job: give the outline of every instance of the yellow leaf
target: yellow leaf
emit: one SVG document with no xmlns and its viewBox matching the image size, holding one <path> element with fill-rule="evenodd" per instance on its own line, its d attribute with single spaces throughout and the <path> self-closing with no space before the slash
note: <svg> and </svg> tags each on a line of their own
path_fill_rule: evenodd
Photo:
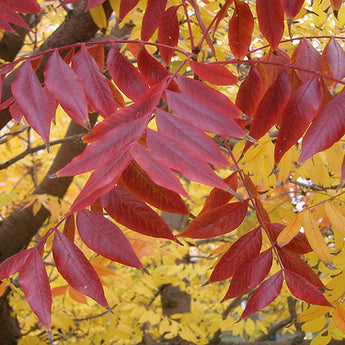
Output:
<svg viewBox="0 0 345 345">
<path fill-rule="evenodd" d="M 91 9 L 90 10 L 89 12 L 94 22 L 98 27 L 102 29 L 107 27 L 107 19 L 105 14 L 104 9 L 102 5 L 100 5 L 96 7 Z"/>
<path fill-rule="evenodd" d="M 278 236 L 277 241 L 278 245 L 281 247 L 287 244 L 299 233 L 301 228 L 303 224 L 303 212 L 297 214 L 294 220 L 289 223 Z"/>
<path fill-rule="evenodd" d="M 42 204 L 38 201 L 35 201 L 33 205 L 33 209 L 32 211 L 34 216 L 38 213 L 41 208 Z"/>
<path fill-rule="evenodd" d="M 339 305 L 337 304 L 334 309 L 332 315 L 332 319 L 335 324 L 338 328 L 344 332 L 345 332 L 345 309 Z"/>
<path fill-rule="evenodd" d="M 324 318 L 319 318 L 307 322 L 302 325 L 302 330 L 305 332 L 310 332 L 315 333 L 320 331 L 326 326 L 327 320 Z"/>
<path fill-rule="evenodd" d="M 312 305 L 314 306 L 311 306 L 306 310 L 299 315 L 298 314 L 297 321 L 300 322 L 305 322 L 319 318 L 329 312 L 333 308 L 329 307 L 316 305 Z"/>
<path fill-rule="evenodd" d="M 304 222 L 303 225 L 305 232 L 307 238 L 310 245 L 319 258 L 321 260 L 328 264 L 332 264 L 332 260 L 328 248 L 322 235 L 312 215 L 310 210 L 305 211 L 307 212 L 303 212 L 303 218 Z"/>
<path fill-rule="evenodd" d="M 345 236 L 345 217 L 339 210 L 335 208 L 333 204 L 328 201 L 325 204 L 325 208 L 327 216 L 333 226 L 338 230 Z"/>
<path fill-rule="evenodd" d="M 326 345 L 330 343 L 332 336 L 331 338 L 330 332 L 321 332 L 311 341 L 310 345 Z"/>
</svg>

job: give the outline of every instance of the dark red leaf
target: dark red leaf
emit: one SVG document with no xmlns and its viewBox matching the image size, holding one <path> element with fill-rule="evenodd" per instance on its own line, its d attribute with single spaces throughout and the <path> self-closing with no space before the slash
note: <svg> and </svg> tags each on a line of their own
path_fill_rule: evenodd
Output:
<svg viewBox="0 0 345 345">
<path fill-rule="evenodd" d="M 11 32 L 14 32 L 14 30 L 10 24 L 8 23 L 7 19 L 0 14 L 0 29 L 13 33 Z M 1 7 L 0 9 L 1 11 Z"/>
<path fill-rule="evenodd" d="M 18 253 L 4 260 L 0 265 L 0 281 L 16 273 L 17 272 L 23 267 L 27 260 L 30 256 L 33 249 L 31 248 L 32 249 L 25 250 Z"/>
<path fill-rule="evenodd" d="M 226 294 L 223 299 L 223 301 L 232 298 L 239 296 L 247 292 L 261 283 L 268 274 L 271 268 L 273 259 L 272 252 L 272 248 L 270 248 L 256 256 L 253 256 L 250 260 L 246 262 L 242 265 L 238 267 L 233 277 L 229 288 Z"/>
<path fill-rule="evenodd" d="M 66 217 L 65 223 L 64 225 L 63 234 L 72 242 L 74 242 L 75 234 L 75 218 L 73 214 L 71 215 Z"/>
<path fill-rule="evenodd" d="M 345 52 L 338 42 L 332 37 L 327 44 L 327 45 L 323 51 L 322 58 L 322 72 L 329 74 L 340 81 L 345 77 Z"/>
<path fill-rule="evenodd" d="M 317 288 L 324 289 L 325 287 L 316 274 L 307 263 L 303 260 L 297 255 L 288 251 L 284 248 L 277 247 L 279 257 L 284 267 L 284 268 L 297 274 L 307 280 Z"/>
<path fill-rule="evenodd" d="M 333 306 L 324 296 L 319 289 L 307 280 L 301 276 L 294 272 L 284 269 L 285 279 L 288 287 L 290 291 L 295 297 L 304 301 L 311 304 L 318 305 L 329 306 Z"/>
<path fill-rule="evenodd" d="M 36 0 L 27 0 L 23 1 L 9 0 L 2 0 L 3 3 L 10 7 L 14 10 L 21 13 L 38 13 L 42 12 L 42 10 L 40 6 L 37 2 Z"/>
<path fill-rule="evenodd" d="M 168 0 L 148 0 L 147 5 L 142 22 L 141 37 L 142 40 L 147 41 L 149 40 L 157 28 L 161 17 L 164 13 L 167 1 Z"/>
<path fill-rule="evenodd" d="M 160 54 L 165 65 L 170 66 L 171 59 L 175 52 L 175 50 L 169 47 L 176 47 L 178 43 L 179 35 L 179 26 L 177 14 L 177 11 L 180 6 L 170 6 L 165 12 L 162 16 L 159 23 L 158 30 L 158 42 L 167 46 L 159 46 Z"/>
<path fill-rule="evenodd" d="M 250 69 L 247 77 L 241 84 L 237 94 L 235 103 L 239 109 L 240 109 L 247 115 L 253 117 L 255 114 L 265 91 L 264 84 L 264 80 L 261 74 L 258 70 L 254 64 Z"/>
<path fill-rule="evenodd" d="M 201 210 L 199 214 L 203 213 L 210 210 L 227 203 L 233 198 L 233 194 L 229 192 L 222 189 L 214 188 L 206 199 L 205 202 L 203 209 Z M 232 191 L 236 192 L 238 186 L 237 173 L 235 172 L 226 178 L 224 181 L 231 189 Z"/>
<path fill-rule="evenodd" d="M 54 51 L 48 60 L 44 72 L 45 84 L 47 88 L 54 96 L 56 98 L 67 113 L 74 121 L 86 127 L 89 122 L 88 114 L 87 101 L 84 88 L 76 74 L 64 61 L 59 55 L 58 51 Z"/>
<path fill-rule="evenodd" d="M 247 262 L 253 257 L 257 256 L 260 252 L 262 244 L 262 239 L 261 228 L 257 226 L 257 228 L 249 232 L 237 240 L 230 248 L 218 261 L 209 279 L 209 283 L 226 280 L 231 277 L 235 274 L 236 270 Z"/>
<path fill-rule="evenodd" d="M 120 2 L 120 6 L 119 19 L 122 21 L 127 14 L 136 6 L 139 1 L 140 0 L 125 0 Z"/>
<path fill-rule="evenodd" d="M 55 235 L 53 243 L 53 256 L 58 270 L 64 278 L 73 288 L 95 300 L 98 303 L 106 308 L 109 307 L 105 297 L 101 282 L 96 272 L 85 256 L 76 245 L 74 245 L 68 238 L 58 231 L 55 231 Z"/>
<path fill-rule="evenodd" d="M 77 214 L 77 224 L 79 233 L 81 238 L 86 245 L 94 251 L 104 257 L 122 264 L 140 269 L 144 267 L 135 253 L 128 239 L 118 227 L 108 219 L 103 216 L 85 209 Z"/>
<path fill-rule="evenodd" d="M 229 28 L 228 33 L 229 43 L 231 51 L 235 58 L 239 59 L 243 59 L 247 55 L 252 38 L 252 34 L 254 27 L 254 19 L 250 9 L 249 5 L 243 1 L 235 0 L 235 9 L 232 17 L 229 23 Z"/>
<path fill-rule="evenodd" d="M 256 9 L 260 28 L 262 33 L 269 43 L 273 50 L 277 49 L 282 37 L 284 30 L 284 13 L 282 5 L 281 0 L 256 0 Z"/>
<path fill-rule="evenodd" d="M 153 181 L 163 188 L 185 196 L 186 198 L 190 198 L 189 197 L 178 178 L 163 161 L 158 161 L 152 156 L 151 151 L 147 149 L 143 146 L 139 144 L 134 144 L 131 148 L 131 153 L 133 158 L 144 170 Z"/>
<path fill-rule="evenodd" d="M 225 189 L 227 188 L 227 186 L 220 177 L 218 177 L 209 165 L 204 161 L 202 156 L 186 147 L 183 143 L 175 141 L 160 133 L 148 129 L 146 132 L 146 139 L 147 147 L 152 153 L 153 158 L 163 162 L 170 168 L 179 172 L 189 179 L 212 186 Z"/>
<path fill-rule="evenodd" d="M 55 107 L 50 101 L 46 91 L 42 88 L 41 84 L 32 68 L 30 63 L 27 59 L 18 69 L 11 87 L 13 95 L 17 103 L 29 124 L 42 138 L 47 144 L 49 141 L 50 124 L 55 115 Z"/>
<path fill-rule="evenodd" d="M 174 192 L 155 183 L 141 167 L 133 160 L 123 172 L 119 184 L 121 183 L 125 185 L 125 189 L 129 190 L 133 194 L 138 198 L 161 210 L 168 212 L 188 215 L 189 211 L 186 207 L 184 202 L 178 193 Z"/>
<path fill-rule="evenodd" d="M 281 120 L 281 124 L 275 148 L 275 162 L 278 163 L 286 152 L 294 145 L 303 134 L 317 114 L 322 103 L 323 93 L 317 75 L 314 76 L 314 77 L 305 83 L 294 92 L 283 111 Z"/>
<path fill-rule="evenodd" d="M 241 320 L 251 314 L 264 308 L 276 299 L 279 295 L 282 287 L 283 281 L 283 276 L 282 271 L 279 271 L 262 283 L 254 292 L 248 301 L 246 308 L 241 316 Z"/>
<path fill-rule="evenodd" d="M 51 310 L 52 298 L 49 280 L 43 261 L 36 248 L 30 252 L 30 255 L 21 270 L 19 277 L 19 282 L 24 292 L 26 299 L 32 310 L 38 317 L 43 326 L 47 329 L 50 329 L 51 321 Z"/>
<path fill-rule="evenodd" d="M 103 75 L 96 62 L 88 52 L 84 46 L 82 46 L 78 53 L 73 56 L 72 61 L 72 66 L 78 77 L 84 86 L 89 103 L 92 109 L 97 111 L 104 117 L 114 114 L 116 110 L 116 105 L 111 91 L 105 76 Z"/>
<path fill-rule="evenodd" d="M 21 15 L 15 12 L 15 10 L 7 4 L 2 1 L 0 4 L 0 12 L 2 17 L 8 22 L 22 27 L 29 31 L 31 31 L 31 30 L 30 26 L 26 23 Z"/>
<path fill-rule="evenodd" d="M 189 147 L 191 151 L 200 156 L 208 162 L 216 166 L 228 166 L 230 164 L 221 151 L 219 147 L 212 138 L 193 125 L 183 120 L 178 118 L 172 114 L 160 109 L 157 109 L 156 121 L 160 132 L 172 139 L 182 143 Z"/>
<path fill-rule="evenodd" d="M 282 5 L 285 13 L 288 18 L 293 18 L 298 14 L 304 3 L 304 0 L 280 0 L 282 1 Z"/>
<path fill-rule="evenodd" d="M 143 76 L 134 66 L 129 60 L 122 55 L 116 45 L 112 43 L 107 59 L 107 66 L 110 74 L 115 83 L 124 94 L 129 98 L 135 101 L 139 100 L 144 94 L 148 89 L 148 87 Z"/>
<path fill-rule="evenodd" d="M 246 215 L 248 206 L 248 200 L 232 203 L 220 206 L 201 214 L 188 225 L 178 236 L 182 236 L 192 238 L 211 238 L 223 235 L 232 231 L 241 225 Z"/>
<path fill-rule="evenodd" d="M 88 0 L 88 3 L 86 8 L 85 11 L 86 12 L 93 8 L 98 6 L 104 3 L 106 1 L 104 0 Z"/>
<path fill-rule="evenodd" d="M 147 205 L 126 191 L 118 187 L 116 187 L 102 197 L 101 198 L 101 204 L 108 214 L 119 223 L 137 232 L 148 236 L 169 239 L 178 242 L 178 241 L 162 218 Z"/>
</svg>

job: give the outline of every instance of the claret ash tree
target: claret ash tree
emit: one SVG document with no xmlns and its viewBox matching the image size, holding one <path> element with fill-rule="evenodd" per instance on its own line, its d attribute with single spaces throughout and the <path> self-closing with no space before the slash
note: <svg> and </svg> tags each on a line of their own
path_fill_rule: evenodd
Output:
<svg viewBox="0 0 345 345">
<path fill-rule="evenodd" d="M 0 344 L 145 344 L 232 344 L 242 341 L 260 344 L 267 339 L 281 344 L 342 344 L 345 338 L 345 153 L 344 149 L 345 119 L 345 6 L 341 0 L 45 0 L 0 0 L 0 72 L 1 78 L 0 131 Z"/>
</svg>

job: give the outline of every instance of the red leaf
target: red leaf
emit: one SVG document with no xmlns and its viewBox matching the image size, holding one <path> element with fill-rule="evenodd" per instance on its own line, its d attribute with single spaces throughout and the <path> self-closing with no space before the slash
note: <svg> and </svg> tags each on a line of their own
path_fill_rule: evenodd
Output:
<svg viewBox="0 0 345 345">
<path fill-rule="evenodd" d="M 288 76 L 285 70 L 282 70 L 275 81 L 268 89 L 262 99 L 259 105 L 255 114 L 254 119 L 250 127 L 249 135 L 255 139 L 259 139 L 266 134 L 269 130 L 278 120 L 290 97 L 291 91 L 291 84 Z"/>
<path fill-rule="evenodd" d="M 297 274 L 305 279 L 318 288 L 324 289 L 325 287 L 318 277 L 308 264 L 297 255 L 286 250 L 281 248 L 277 247 L 279 257 L 284 267 L 284 268 Z"/>
<path fill-rule="evenodd" d="M 218 260 L 216 265 L 209 279 L 209 283 L 226 280 L 231 277 L 235 274 L 236 270 L 247 262 L 253 257 L 257 256 L 260 252 L 262 244 L 262 239 L 261 228 L 257 226 L 257 228 L 249 232 L 237 240 L 223 256 Z"/>
<path fill-rule="evenodd" d="M 30 126 L 41 136 L 44 142 L 48 143 L 49 141 L 50 124 L 55 115 L 55 107 L 50 101 L 46 91 L 42 88 L 41 84 L 32 68 L 30 63 L 27 59 L 18 69 L 11 87 L 13 95 L 16 101 Z"/>
<path fill-rule="evenodd" d="M 104 257 L 122 264 L 140 269 L 144 267 L 136 255 L 128 239 L 116 225 L 108 219 L 103 216 L 88 210 L 84 210 L 77 213 L 77 224 L 79 233 L 81 238 L 86 245 L 94 251 Z"/>
<path fill-rule="evenodd" d="M 159 24 L 159 21 L 161 17 L 164 13 L 167 1 L 168 0 L 148 0 L 147 5 L 142 22 L 141 37 L 142 40 L 147 41 L 149 40 L 157 28 Z"/>
<path fill-rule="evenodd" d="M 175 141 L 160 133 L 148 129 L 146 133 L 147 134 L 146 139 L 148 149 L 151 150 L 153 158 L 163 162 L 170 168 L 179 172 L 189 179 L 212 186 L 225 189 L 227 188 L 227 186 L 220 177 L 218 177 L 209 165 L 203 159 L 203 157 L 199 156 L 197 152 L 192 151 L 182 143 Z"/>
<path fill-rule="evenodd" d="M 122 55 L 116 45 L 112 43 L 107 59 L 107 64 L 109 72 L 111 76 L 115 83 L 124 94 L 129 98 L 135 101 L 140 99 L 148 89 L 147 85 L 142 74 L 138 71 L 130 61 Z"/>
<path fill-rule="evenodd" d="M 136 6 L 139 1 L 140 0 L 125 0 L 120 2 L 120 8 L 119 19 L 122 21 L 127 14 Z"/>
<path fill-rule="evenodd" d="M 143 169 L 133 160 L 123 172 L 121 176 L 120 182 L 125 185 L 125 188 L 138 198 L 161 210 L 168 212 L 188 215 L 189 213 L 182 198 L 178 194 L 155 183 Z"/>
<path fill-rule="evenodd" d="M 39 4 L 34 0 L 17 1 L 15 0 L 2 0 L 3 3 L 5 3 L 14 10 L 21 13 L 38 13 L 42 12 L 42 10 Z"/>
<path fill-rule="evenodd" d="M 175 52 L 175 50 L 169 47 L 176 47 L 178 43 L 179 35 L 179 26 L 177 14 L 177 11 L 180 6 L 170 6 L 165 12 L 162 16 L 159 22 L 158 31 L 158 42 L 167 46 L 159 46 L 160 54 L 164 63 L 167 67 L 170 66 L 171 59 Z"/>
<path fill-rule="evenodd" d="M 93 8 L 98 6 L 104 3 L 106 1 L 104 0 L 88 0 L 88 3 L 86 8 L 85 11 L 86 12 Z"/>
<path fill-rule="evenodd" d="M 256 0 L 256 8 L 260 29 L 262 33 L 269 43 L 273 50 L 277 49 L 282 37 L 284 30 L 284 13 L 282 5 L 280 0 Z"/>
<path fill-rule="evenodd" d="M 288 287 L 290 291 L 295 297 L 304 301 L 311 304 L 318 305 L 327 306 L 331 306 L 333 305 L 329 302 L 327 300 L 318 288 L 317 288 L 311 283 L 301 276 L 291 271 L 284 269 L 285 279 Z"/>
<path fill-rule="evenodd" d="M 78 247 L 73 244 L 68 238 L 58 231 L 55 231 L 55 235 L 53 243 L 53 255 L 56 266 L 59 272 L 70 285 L 78 291 L 88 296 L 93 299 L 98 303 L 106 308 L 109 306 L 105 298 L 101 282 L 96 272 L 85 256 Z"/>
<path fill-rule="evenodd" d="M 235 0 L 235 9 L 232 17 L 229 23 L 229 28 L 228 35 L 230 48 L 232 53 L 234 57 L 241 60 L 247 55 L 252 38 L 252 34 L 254 27 L 254 19 L 250 9 L 249 5 L 243 1 Z"/>
<path fill-rule="evenodd" d="M 99 67 L 100 70 L 103 71 L 105 67 L 105 57 L 104 48 L 102 44 L 94 44 L 96 45 L 88 46 L 87 47 L 87 51 L 92 57 L 96 62 Z M 109 80 L 108 78 L 105 79 Z"/>
<path fill-rule="evenodd" d="M 238 81 L 237 77 L 225 67 L 223 65 L 211 63 L 206 63 L 190 61 L 190 66 L 194 73 L 198 75 L 201 79 L 205 80 L 210 83 L 216 85 L 232 85 L 237 83 Z"/>
<path fill-rule="evenodd" d="M 253 117 L 255 114 L 262 98 L 264 94 L 265 89 L 264 88 L 264 80 L 261 74 L 258 70 L 254 64 L 250 69 L 249 73 L 246 79 L 242 82 L 240 86 L 237 94 L 235 103 L 239 109 L 240 109 L 247 115 Z"/>
<path fill-rule="evenodd" d="M 307 39 L 303 38 L 297 48 L 296 48 L 292 57 L 292 63 L 298 67 L 311 71 L 312 72 L 308 72 L 296 69 L 296 72 L 298 76 L 304 83 L 314 77 L 316 71 L 320 70 L 321 64 L 321 56 L 317 50 L 311 45 Z"/>
<path fill-rule="evenodd" d="M 162 218 L 147 205 L 126 191 L 116 186 L 113 190 L 101 197 L 101 202 L 103 207 L 111 217 L 121 224 L 137 232 L 148 236 L 169 239 L 178 242 L 178 241 Z"/>
<path fill-rule="evenodd" d="M 326 105 L 312 123 L 305 135 L 302 142 L 302 152 L 299 161 L 302 163 L 315 154 L 330 147 L 344 135 L 345 131 L 345 120 L 344 116 L 345 110 L 345 88 Z"/>
<path fill-rule="evenodd" d="M 242 319 L 253 313 L 260 310 L 264 308 L 272 302 L 279 296 L 282 286 L 283 282 L 283 278 L 282 271 L 279 271 L 271 277 L 262 283 L 254 292 L 248 301 L 246 308 L 241 316 L 241 320 Z"/>
<path fill-rule="evenodd" d="M 281 120 L 281 124 L 276 143 L 275 150 L 275 161 L 277 164 L 293 144 L 294 145 L 303 134 L 311 122 L 317 114 L 322 103 L 323 93 L 316 74 L 314 77 L 305 83 L 294 92 L 283 111 Z"/>
<path fill-rule="evenodd" d="M 4 260 L 0 265 L 0 281 L 14 274 L 20 270 L 23 267 L 30 256 L 33 249 L 29 249 L 20 252 Z"/>
<path fill-rule="evenodd" d="M 282 1 L 282 5 L 285 13 L 288 18 L 293 18 L 298 14 L 304 3 L 304 0 L 280 0 Z"/>
<path fill-rule="evenodd" d="M 8 23 L 7 19 L 0 14 L 0 28 L 3 30 L 10 32 L 14 32 L 14 30 L 10 24 Z"/>
<path fill-rule="evenodd" d="M 226 0 L 226 1 L 222 7 L 220 9 L 215 18 L 216 19 L 215 21 L 214 28 L 214 32 L 216 32 L 219 25 L 220 21 L 226 17 L 228 10 L 228 9 L 233 2 L 233 0 Z"/>
<path fill-rule="evenodd" d="M 247 292 L 261 283 L 268 274 L 272 265 L 273 256 L 272 255 L 272 247 L 256 256 L 253 256 L 250 260 L 246 262 L 242 265 L 238 267 L 233 277 L 229 288 L 226 294 L 223 299 L 223 301 L 231 298 L 239 296 Z"/>
<path fill-rule="evenodd" d="M 233 198 L 233 194 L 229 192 L 222 189 L 214 188 L 206 199 L 205 202 L 203 209 L 200 211 L 199 215 L 205 212 L 227 203 Z M 235 172 L 226 178 L 224 181 L 232 190 L 232 191 L 236 192 L 238 184 L 237 177 L 237 173 Z"/>
<path fill-rule="evenodd" d="M 156 112 L 157 113 L 156 120 L 159 131 L 171 139 L 183 143 L 187 146 L 197 155 L 201 157 L 208 162 L 217 166 L 229 166 L 230 164 L 221 151 L 219 147 L 212 138 L 193 125 L 183 120 L 178 118 L 172 114 L 158 108 Z"/>
<path fill-rule="evenodd" d="M 127 123 L 124 123 L 108 131 L 106 131 L 104 135 L 100 134 L 91 144 L 86 147 L 86 149 L 63 168 L 57 172 L 58 177 L 72 176 L 103 167 L 104 167 L 120 154 L 126 150 L 130 144 L 140 139 L 148 121 L 146 116 Z"/>
<path fill-rule="evenodd" d="M 87 101 L 84 89 L 76 74 L 64 61 L 59 55 L 58 51 L 54 51 L 48 60 L 46 64 L 44 75 L 46 87 L 54 96 L 56 98 L 67 113 L 74 121 L 86 127 L 89 122 L 87 105 Z"/>
<path fill-rule="evenodd" d="M 229 233 L 241 225 L 246 215 L 248 206 L 248 200 L 241 202 L 237 202 L 220 206 L 216 208 L 201 214 L 188 225 L 178 236 L 182 236 L 192 238 L 211 238 Z"/>
<path fill-rule="evenodd" d="M 141 144 L 136 144 L 131 147 L 131 153 L 133 158 L 147 173 L 150 178 L 158 185 L 169 190 L 182 195 L 189 199 L 189 197 L 178 178 L 170 169 L 164 162 L 158 161 L 151 155 L 151 151 L 145 148 Z"/>
<path fill-rule="evenodd" d="M 28 259 L 20 271 L 19 282 L 24 292 L 26 299 L 32 310 L 38 317 L 40 321 L 46 329 L 50 329 L 51 321 L 51 310 L 52 298 L 49 280 L 43 261 L 36 248 L 31 251 Z"/>
<path fill-rule="evenodd" d="M 93 59 L 84 46 L 82 46 L 78 53 L 73 56 L 72 61 L 72 66 L 78 77 L 84 86 L 90 106 L 104 117 L 114 114 L 116 110 L 116 105 L 111 91 L 106 79 L 107 79 L 101 72 L 95 60 Z"/>
<path fill-rule="evenodd" d="M 340 81 L 345 77 L 345 53 L 343 49 L 337 41 L 332 37 L 327 44 L 323 52 L 322 57 L 323 66 L 322 71 L 324 73 L 330 72 L 329 74 Z"/>
<path fill-rule="evenodd" d="M 0 12 L 2 17 L 8 22 L 22 27 L 29 31 L 31 31 L 31 30 L 30 26 L 26 23 L 20 14 L 16 13 L 14 9 L 3 2 L 1 2 L 0 5 Z M 14 30 L 9 30 L 12 31 Z"/>
<path fill-rule="evenodd" d="M 65 222 L 64 226 L 63 233 L 71 242 L 74 242 L 75 234 L 75 220 L 74 215 L 69 215 L 71 216 L 67 216 Z"/>
</svg>

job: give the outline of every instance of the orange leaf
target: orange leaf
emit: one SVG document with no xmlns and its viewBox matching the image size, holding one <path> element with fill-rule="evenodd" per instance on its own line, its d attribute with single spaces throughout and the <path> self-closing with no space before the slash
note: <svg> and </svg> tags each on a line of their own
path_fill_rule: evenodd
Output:
<svg viewBox="0 0 345 345">
<path fill-rule="evenodd" d="M 333 204 L 328 201 L 325 204 L 325 208 L 327 216 L 331 223 L 337 230 L 341 232 L 344 237 L 345 235 L 345 217 L 339 210 L 335 208 Z"/>
<path fill-rule="evenodd" d="M 88 304 L 85 295 L 84 295 L 75 289 L 71 286 L 69 286 L 69 293 L 71 298 L 75 301 L 79 303 L 86 304 Z"/>
<path fill-rule="evenodd" d="M 337 304 L 334 309 L 332 315 L 332 319 L 337 327 L 342 331 L 345 332 L 345 309 L 339 305 Z"/>
<path fill-rule="evenodd" d="M 5 282 L 1 282 L 0 285 L 0 297 L 3 295 L 7 287 L 7 284 Z"/>
<path fill-rule="evenodd" d="M 302 213 L 298 213 L 293 221 L 288 224 L 282 231 L 278 236 L 277 240 L 277 244 L 281 247 L 285 246 L 287 244 L 300 232 L 300 229 L 303 224 L 303 220 Z"/>
<path fill-rule="evenodd" d="M 63 285 L 65 286 L 60 286 L 54 287 L 51 291 L 53 297 L 61 295 L 65 293 L 68 287 L 68 285 Z"/>
</svg>

